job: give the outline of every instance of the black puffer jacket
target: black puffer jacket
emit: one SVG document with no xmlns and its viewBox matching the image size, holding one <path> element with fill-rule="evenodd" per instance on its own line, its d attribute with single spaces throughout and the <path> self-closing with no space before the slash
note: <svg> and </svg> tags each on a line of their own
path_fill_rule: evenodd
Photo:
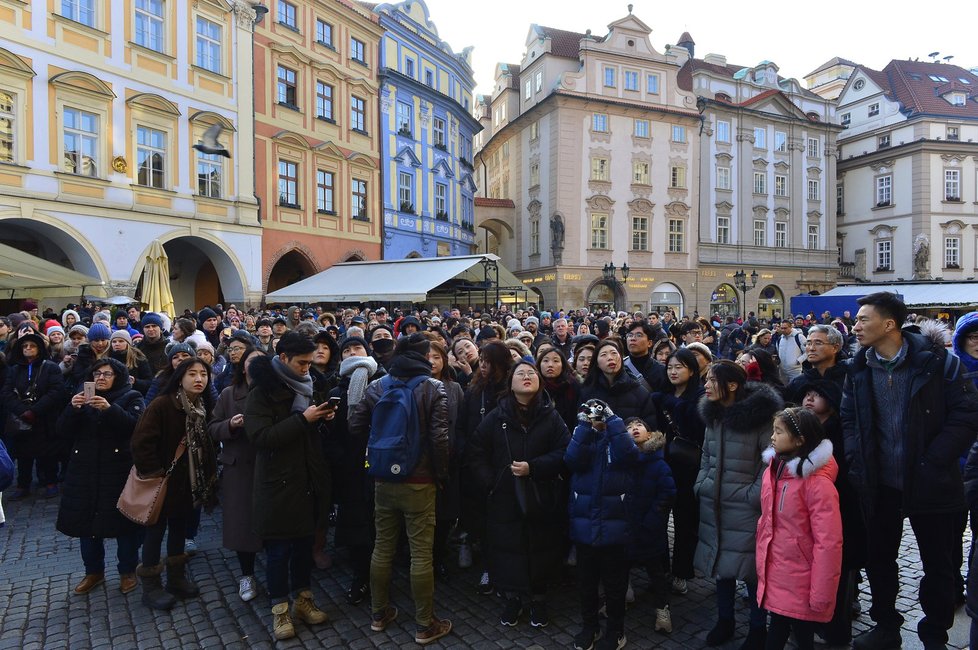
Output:
<svg viewBox="0 0 978 650">
<path fill-rule="evenodd" d="M 584 385 L 581 396 L 582 402 L 591 399 L 599 399 L 607 403 L 612 409 L 615 415 L 620 416 L 625 421 L 632 417 L 640 417 L 650 427 L 654 428 L 658 420 L 656 406 L 649 391 L 635 380 L 622 368 L 619 372 L 613 384 L 609 385 L 608 381 L 602 372 L 597 373 L 594 377 L 594 383 Z"/>
<path fill-rule="evenodd" d="M 144 409 L 143 396 L 129 385 L 129 372 L 122 363 L 112 359 L 109 363 L 116 375 L 111 389 L 103 393 L 96 393 L 109 401 L 110 407 L 102 412 L 88 405 L 76 408 L 69 404 L 63 412 L 58 422 L 58 429 L 74 440 L 63 488 L 56 526 L 59 531 L 71 537 L 94 537 L 111 538 L 136 531 L 139 527 L 121 515 L 116 505 L 133 464 L 130 448 L 130 438 Z"/>
<path fill-rule="evenodd" d="M 56 363 L 48 360 L 44 342 L 38 334 L 28 334 L 10 343 L 7 353 L 8 368 L 0 396 L 6 413 L 24 417 L 31 426 L 29 430 L 6 432 L 7 440 L 11 447 L 11 455 L 15 457 L 36 457 L 51 456 L 63 453 L 69 448 L 65 439 L 58 435 L 57 422 L 67 399 L 67 393 L 60 368 Z M 24 343 L 30 340 L 39 346 L 39 355 L 30 363 L 25 359 L 21 350 Z"/>
</svg>

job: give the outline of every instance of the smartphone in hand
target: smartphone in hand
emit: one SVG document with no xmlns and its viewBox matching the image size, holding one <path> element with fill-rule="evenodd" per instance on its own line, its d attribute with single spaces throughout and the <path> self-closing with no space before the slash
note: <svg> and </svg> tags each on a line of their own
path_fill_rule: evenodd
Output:
<svg viewBox="0 0 978 650">
<path fill-rule="evenodd" d="M 341 402 L 341 397 L 337 396 L 333 396 L 335 397 L 330 397 L 326 403 L 326 408 L 333 410 L 338 408 Z"/>
<path fill-rule="evenodd" d="M 95 396 L 96 389 L 95 382 L 84 382 L 83 387 L 83 393 L 86 400 L 87 401 L 91 399 Z"/>
</svg>

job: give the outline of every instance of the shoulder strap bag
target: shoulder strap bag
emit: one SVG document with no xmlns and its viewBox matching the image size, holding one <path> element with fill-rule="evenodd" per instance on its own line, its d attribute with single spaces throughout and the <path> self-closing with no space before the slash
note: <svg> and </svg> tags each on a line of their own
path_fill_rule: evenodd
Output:
<svg viewBox="0 0 978 650">
<path fill-rule="evenodd" d="M 186 448 L 186 437 L 180 441 L 171 465 L 163 476 L 142 479 L 133 465 L 126 483 L 117 503 L 117 507 L 123 516 L 137 524 L 145 526 L 152 526 L 158 521 L 165 498 L 168 480 L 176 465 Z"/>
</svg>

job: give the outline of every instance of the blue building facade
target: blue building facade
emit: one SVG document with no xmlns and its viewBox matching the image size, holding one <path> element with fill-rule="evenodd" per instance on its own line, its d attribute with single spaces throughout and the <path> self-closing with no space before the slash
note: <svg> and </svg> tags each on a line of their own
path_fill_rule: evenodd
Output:
<svg viewBox="0 0 978 650">
<path fill-rule="evenodd" d="M 374 9 L 385 32 L 380 44 L 380 113 L 384 216 L 383 254 L 385 259 L 467 255 L 475 251 L 474 216 L 475 191 L 472 138 L 482 128 L 470 114 L 475 83 L 470 63 L 471 47 L 457 54 L 439 37 L 423 0 L 406 0 L 396 4 L 379 4 Z"/>
</svg>

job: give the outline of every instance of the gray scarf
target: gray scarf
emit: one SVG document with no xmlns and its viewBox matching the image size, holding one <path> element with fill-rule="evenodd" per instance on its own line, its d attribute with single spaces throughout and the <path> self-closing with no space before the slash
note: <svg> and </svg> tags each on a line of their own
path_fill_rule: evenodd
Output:
<svg viewBox="0 0 978 650">
<path fill-rule="evenodd" d="M 272 367 L 279 378 L 286 383 L 295 394 L 292 406 L 292 412 L 302 413 L 312 404 L 313 390 L 313 384 L 311 376 L 308 374 L 301 376 L 296 374 L 284 363 L 277 356 L 272 358 Z"/>
<path fill-rule="evenodd" d="M 353 409 L 362 399 L 371 376 L 377 372 L 377 360 L 369 357 L 348 357 L 341 362 L 340 369 L 341 377 L 350 376 L 350 381 L 347 395 L 348 413 L 352 413 Z"/>
</svg>

